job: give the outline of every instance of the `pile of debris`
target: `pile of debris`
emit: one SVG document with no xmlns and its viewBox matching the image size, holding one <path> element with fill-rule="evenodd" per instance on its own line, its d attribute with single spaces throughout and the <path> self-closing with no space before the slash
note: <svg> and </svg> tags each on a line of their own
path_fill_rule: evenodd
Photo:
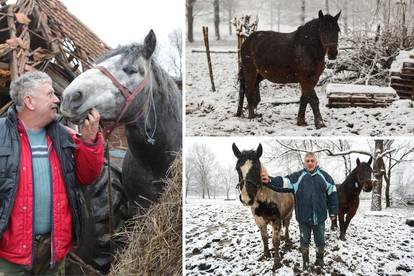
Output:
<svg viewBox="0 0 414 276">
<path fill-rule="evenodd" d="M 399 99 L 399 98 L 395 90 L 391 87 L 384 87 L 369 85 L 362 85 L 340 84 L 328 84 L 325 89 L 328 100 L 327 107 L 385 107 L 389 105 L 394 101 Z"/>
<path fill-rule="evenodd" d="M 409 51 L 401 51 L 399 55 L 396 58 L 391 67 L 390 72 L 390 86 L 394 88 L 402 99 L 409 99 L 414 100 L 414 50 Z"/>
</svg>

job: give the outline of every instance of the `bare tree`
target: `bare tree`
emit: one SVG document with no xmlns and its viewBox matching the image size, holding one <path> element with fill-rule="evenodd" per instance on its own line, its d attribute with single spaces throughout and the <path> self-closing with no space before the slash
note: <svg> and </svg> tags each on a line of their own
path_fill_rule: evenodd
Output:
<svg viewBox="0 0 414 276">
<path fill-rule="evenodd" d="M 329 13 L 329 0 L 325 0 L 325 12 L 328 13 Z"/>
<path fill-rule="evenodd" d="M 386 203 L 386 207 L 390 207 L 391 205 L 390 189 L 391 183 L 392 173 L 394 169 L 398 167 L 401 163 L 405 163 L 414 162 L 414 147 L 412 139 L 405 143 L 401 143 L 398 145 L 394 145 L 399 141 L 393 140 L 386 140 L 384 143 L 384 147 L 389 150 L 391 147 L 395 147 L 395 151 L 389 153 L 385 156 L 387 160 L 386 159 L 385 166 L 384 179 L 386 183 L 385 194 Z"/>
<path fill-rule="evenodd" d="M 236 0 L 222 0 L 222 6 L 224 10 L 225 10 L 227 14 L 228 26 L 229 35 L 231 36 L 232 34 L 232 20 L 235 12 L 236 6 Z"/>
<path fill-rule="evenodd" d="M 220 32 L 219 28 L 220 20 L 220 9 L 219 0 L 214 0 L 213 4 L 214 12 L 214 18 L 215 34 L 216 40 L 220 40 Z"/>
<path fill-rule="evenodd" d="M 230 197 L 230 191 L 236 186 L 238 177 L 233 165 L 228 165 L 225 169 L 225 175 L 223 180 L 224 182 L 226 194 L 226 197 L 229 201 Z"/>
<path fill-rule="evenodd" d="M 193 42 L 194 40 L 194 34 L 193 30 L 194 20 L 194 5 L 196 1 L 197 0 L 186 0 L 186 9 L 187 27 L 187 39 L 189 42 Z"/>
<path fill-rule="evenodd" d="M 168 35 L 170 43 L 172 46 L 172 52 L 169 58 L 170 58 L 170 66 L 173 73 L 181 79 L 182 79 L 182 52 L 183 48 L 182 43 L 182 33 L 181 29 L 176 29 L 173 31 Z"/>
<path fill-rule="evenodd" d="M 209 198 L 211 197 L 210 190 L 210 186 L 213 181 L 214 175 L 214 170 L 217 164 L 214 153 L 204 144 L 195 144 L 190 150 L 190 155 L 193 159 L 196 180 L 199 184 L 201 189 L 201 196 L 203 199 L 207 197 Z"/>
</svg>

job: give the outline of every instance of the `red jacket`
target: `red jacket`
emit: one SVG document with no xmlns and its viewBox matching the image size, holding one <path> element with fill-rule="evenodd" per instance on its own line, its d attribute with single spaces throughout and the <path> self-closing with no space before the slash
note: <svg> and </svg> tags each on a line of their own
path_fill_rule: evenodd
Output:
<svg viewBox="0 0 414 276">
<path fill-rule="evenodd" d="M 30 266 L 32 263 L 33 242 L 32 238 L 33 222 L 33 196 L 32 163 L 31 151 L 28 136 L 21 122 L 17 124 L 20 140 L 20 157 L 18 185 L 14 202 L 10 218 L 0 241 L 0 257 L 10 262 L 18 264 Z M 51 249 L 52 263 L 61 261 L 71 251 L 73 242 L 72 214 L 66 191 L 65 183 L 58 156 L 52 145 L 51 139 L 47 135 L 47 139 L 52 179 L 52 247 Z M 104 147 L 103 136 L 98 132 L 96 143 L 92 145 L 87 144 L 77 137 L 76 133 L 72 130 L 68 129 L 71 134 L 73 142 L 78 146 L 74 151 L 75 171 L 77 183 L 84 185 L 92 184 L 100 175 L 102 168 L 104 159 L 103 155 Z"/>
</svg>

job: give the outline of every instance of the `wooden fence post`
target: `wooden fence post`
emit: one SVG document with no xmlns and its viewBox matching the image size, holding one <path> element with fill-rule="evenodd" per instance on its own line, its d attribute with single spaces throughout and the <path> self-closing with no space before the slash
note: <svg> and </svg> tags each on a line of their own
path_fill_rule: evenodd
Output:
<svg viewBox="0 0 414 276">
<path fill-rule="evenodd" d="M 212 68 L 211 61 L 209 44 L 208 33 L 208 28 L 207 26 L 203 26 L 203 31 L 204 41 L 206 49 L 207 58 L 209 73 L 210 78 L 211 82 L 212 90 L 214 92 L 216 91 L 215 88 L 213 73 Z"/>
</svg>

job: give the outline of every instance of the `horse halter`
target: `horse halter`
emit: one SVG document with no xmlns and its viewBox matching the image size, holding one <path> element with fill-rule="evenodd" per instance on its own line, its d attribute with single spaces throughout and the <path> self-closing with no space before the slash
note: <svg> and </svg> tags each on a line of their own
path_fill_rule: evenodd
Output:
<svg viewBox="0 0 414 276">
<path fill-rule="evenodd" d="M 262 184 L 249 179 L 245 179 L 247 180 L 242 180 L 236 185 L 236 189 L 240 191 L 241 190 L 241 186 L 242 186 L 245 181 L 247 185 L 248 182 L 249 183 L 257 187 L 257 188 L 261 188 L 262 186 Z"/>
<path fill-rule="evenodd" d="M 142 82 L 136 86 L 136 88 L 132 91 L 131 91 L 119 82 L 112 73 L 109 72 L 105 67 L 101 66 L 95 66 L 94 68 L 99 70 L 100 72 L 111 80 L 114 85 L 122 94 L 125 99 L 124 105 L 120 113 L 117 117 L 114 123 L 108 126 L 103 128 L 103 134 L 105 138 L 108 138 L 113 131 L 120 125 L 120 121 L 121 119 L 127 111 L 129 107 L 132 102 L 144 89 L 149 82 L 149 78 L 148 73 L 146 73 Z M 144 113 L 142 112 L 133 120 L 135 121 Z M 147 105 L 145 105 L 143 111 L 145 111 Z M 151 138 L 153 137 L 148 137 Z"/>
</svg>

